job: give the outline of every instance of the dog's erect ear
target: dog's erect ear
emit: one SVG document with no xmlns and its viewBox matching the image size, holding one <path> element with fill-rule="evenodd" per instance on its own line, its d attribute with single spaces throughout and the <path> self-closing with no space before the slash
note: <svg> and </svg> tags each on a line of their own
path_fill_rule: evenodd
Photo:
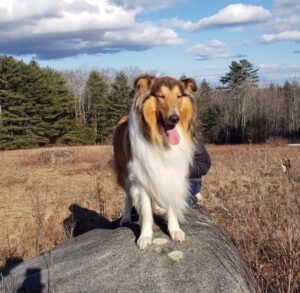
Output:
<svg viewBox="0 0 300 293">
<path fill-rule="evenodd" d="M 154 76 L 145 74 L 147 75 L 142 75 L 136 78 L 135 83 L 134 81 L 134 86 L 135 90 L 141 91 L 142 92 L 146 91 L 150 88 L 152 83 L 155 78 Z"/>
<path fill-rule="evenodd" d="M 180 80 L 182 84 L 185 91 L 185 92 L 189 93 L 198 91 L 197 90 L 197 86 L 195 80 L 191 78 L 186 78 L 181 80 Z"/>
</svg>

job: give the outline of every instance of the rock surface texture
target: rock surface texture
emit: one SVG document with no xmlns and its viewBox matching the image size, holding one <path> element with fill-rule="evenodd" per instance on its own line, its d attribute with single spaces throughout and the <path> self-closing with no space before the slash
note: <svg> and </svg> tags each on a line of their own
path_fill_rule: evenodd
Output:
<svg viewBox="0 0 300 293">
<path fill-rule="evenodd" d="M 154 231 L 154 243 L 145 250 L 139 250 L 136 243 L 139 232 L 139 228 L 136 222 L 125 227 L 119 227 L 118 221 L 109 223 L 104 227 L 90 231 L 77 237 L 54 250 L 32 259 L 19 264 L 13 268 L 5 268 L 2 272 L 4 278 L 0 284 L 0 292 L 6 289 L 10 292 L 103 292 L 219 292 L 254 292 L 250 279 L 247 275 L 244 264 L 240 258 L 236 249 L 230 240 L 224 233 L 212 220 L 206 212 L 200 208 L 196 208 L 189 211 L 182 227 L 186 234 L 186 241 L 182 243 L 175 243 L 170 240 L 167 234 L 165 225 L 162 220 L 157 219 Z"/>
</svg>

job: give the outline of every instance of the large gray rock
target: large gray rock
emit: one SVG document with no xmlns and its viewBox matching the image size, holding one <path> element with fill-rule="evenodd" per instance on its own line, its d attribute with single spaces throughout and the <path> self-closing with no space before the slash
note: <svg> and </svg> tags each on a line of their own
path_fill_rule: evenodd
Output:
<svg viewBox="0 0 300 293">
<path fill-rule="evenodd" d="M 73 162 L 75 158 L 75 154 L 74 151 L 66 150 L 49 150 L 45 151 L 42 151 L 39 155 L 39 160 L 44 163 L 48 163 L 53 164 L 58 162 L 65 163 Z"/>
<path fill-rule="evenodd" d="M 6 268 L 6 275 L 2 283 L 2 289 L 8 289 L 12 292 L 126 292 L 228 292 L 254 292 L 246 272 L 245 267 L 236 249 L 230 240 L 224 233 L 212 220 L 204 210 L 197 208 L 189 211 L 186 224 L 181 225 L 187 236 L 185 243 L 175 243 L 171 241 L 166 233 L 166 225 L 158 218 L 154 233 L 154 244 L 145 250 L 139 250 L 135 242 L 138 236 L 139 229 L 135 222 L 127 227 L 118 227 L 118 222 L 106 223 L 105 227 L 92 230 L 73 239 L 54 250 L 32 259 L 24 262 L 13 268 Z"/>
</svg>

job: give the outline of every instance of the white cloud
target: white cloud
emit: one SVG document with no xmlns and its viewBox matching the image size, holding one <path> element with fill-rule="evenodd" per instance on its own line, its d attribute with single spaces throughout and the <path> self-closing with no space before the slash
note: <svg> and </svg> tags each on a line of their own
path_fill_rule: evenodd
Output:
<svg viewBox="0 0 300 293">
<path fill-rule="evenodd" d="M 20 55 L 34 55 L 41 59 L 47 59 L 63 57 L 86 53 L 109 53 L 124 50 L 144 50 L 156 46 L 179 45 L 182 41 L 173 29 L 164 28 L 149 22 L 140 22 L 136 20 L 138 14 L 145 9 L 134 5 L 129 6 L 122 0 L 118 1 L 104 0 L 25 0 L 21 1 L 7 0 L 0 3 L 0 53 Z M 161 5 L 171 5 L 176 0 L 165 0 Z M 158 5 L 159 1 L 154 1 L 151 7 Z"/>
<path fill-rule="evenodd" d="M 207 17 L 200 19 L 198 22 L 194 23 L 190 21 L 185 21 L 175 18 L 169 20 L 165 20 L 164 23 L 174 27 L 179 27 L 184 30 L 190 31 L 203 30 L 201 29 L 220 27 L 228 27 L 246 25 L 266 21 L 271 15 L 270 11 L 260 6 L 240 4 L 232 4 L 220 10 L 217 14 Z"/>
<path fill-rule="evenodd" d="M 274 19 L 270 22 L 270 26 L 272 29 L 276 29 L 278 31 L 283 31 L 294 30 L 300 28 L 300 14 L 295 13 L 291 13 L 283 14 L 283 11 L 281 11 L 279 16 L 274 17 Z"/>
<path fill-rule="evenodd" d="M 217 39 L 212 39 L 214 40 L 210 40 L 208 43 L 208 46 L 216 48 L 222 48 L 227 46 L 226 43 L 223 42 Z"/>
<path fill-rule="evenodd" d="M 272 9 L 272 18 L 267 22 L 263 28 L 264 29 L 270 31 L 259 38 L 261 42 L 268 43 L 283 41 L 299 41 L 300 23 L 300 0 L 274 0 L 274 5 Z"/>
<path fill-rule="evenodd" d="M 138 8 L 144 11 L 154 10 L 168 7 L 173 5 L 179 2 L 183 2 L 186 0 L 150 0 L 152 1 L 146 0 L 111 0 L 111 2 L 126 9 Z"/>
<path fill-rule="evenodd" d="M 171 18 L 169 19 L 164 19 L 161 21 L 162 25 L 166 27 L 170 27 L 179 28 L 183 30 L 190 31 L 193 26 L 196 24 L 191 21 L 187 21 L 177 18 Z"/>
<path fill-rule="evenodd" d="M 274 0 L 275 8 L 281 8 L 279 9 L 286 8 L 290 9 L 295 10 L 295 9 L 300 10 L 300 4 L 299 0 Z"/>
<path fill-rule="evenodd" d="M 289 65 L 285 64 L 275 64 L 269 63 L 271 64 L 262 64 L 258 67 L 260 68 L 259 72 L 260 78 L 262 83 L 271 83 L 269 82 L 283 83 L 286 81 L 295 81 L 300 80 L 300 64 Z"/>
<path fill-rule="evenodd" d="M 271 70 L 276 69 L 281 67 L 281 65 L 280 64 L 272 63 L 261 63 L 263 64 L 259 64 L 258 67 L 259 69 L 267 71 L 267 70 Z"/>
<path fill-rule="evenodd" d="M 273 34 L 265 34 L 261 36 L 261 41 L 265 43 L 269 43 L 283 41 L 293 41 L 300 42 L 300 31 L 286 31 L 282 32 Z"/>
<path fill-rule="evenodd" d="M 224 59 L 238 57 L 243 57 L 243 55 L 239 54 L 233 54 L 229 52 L 228 52 L 226 44 L 216 39 L 210 41 L 206 44 L 202 43 L 197 44 L 187 50 L 187 52 L 193 55 L 196 61 L 197 60 L 202 61 L 216 59 Z"/>
<path fill-rule="evenodd" d="M 137 46 L 140 44 L 145 47 L 158 46 L 162 44 L 167 45 L 179 45 L 182 41 L 179 39 L 174 31 L 170 29 L 162 29 L 158 27 L 154 26 L 150 23 L 140 24 L 138 28 L 133 28 L 126 33 L 125 35 L 123 31 L 116 31 L 106 32 L 104 35 L 104 39 L 107 39 L 112 42 L 116 42 L 121 44 L 128 42 L 132 44 L 136 44 Z"/>
<path fill-rule="evenodd" d="M 269 26 L 274 32 L 274 30 L 278 32 L 293 30 L 299 30 L 300 26 L 300 1 L 298 0 L 275 0 L 274 2 L 274 6 L 272 10 L 273 17 L 269 24 Z"/>
</svg>

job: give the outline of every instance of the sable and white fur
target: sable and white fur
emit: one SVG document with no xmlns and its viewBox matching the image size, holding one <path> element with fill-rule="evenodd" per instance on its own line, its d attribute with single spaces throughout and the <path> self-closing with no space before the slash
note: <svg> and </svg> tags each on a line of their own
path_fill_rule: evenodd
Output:
<svg viewBox="0 0 300 293">
<path fill-rule="evenodd" d="M 125 208 L 121 224 L 131 221 L 131 209 L 133 205 L 136 208 L 140 216 L 141 234 L 138 240 L 138 245 L 142 250 L 152 243 L 153 229 L 153 211 L 157 205 L 165 210 L 168 224 L 168 230 L 172 240 L 182 242 L 185 238 L 184 232 L 180 229 L 179 222 L 183 220 L 186 207 L 186 199 L 189 193 L 187 175 L 188 177 L 189 166 L 192 162 L 194 149 L 193 137 L 192 133 L 195 113 L 192 97 L 190 95 L 190 82 L 183 86 L 183 91 L 188 91 L 186 103 L 190 102 L 192 106 L 188 105 L 192 111 L 181 115 L 183 120 L 184 114 L 192 117 L 186 117 L 186 121 L 179 121 L 175 127 L 180 136 L 180 142 L 175 145 L 166 145 L 166 137 L 159 142 L 153 139 L 154 135 L 148 139 L 144 131 L 151 131 L 151 127 L 147 130 L 141 125 L 141 115 L 145 114 L 145 110 L 139 111 L 143 106 L 146 98 L 152 95 L 151 90 L 151 84 L 155 83 L 155 78 L 145 76 L 149 79 L 149 89 L 142 88 L 137 88 L 133 104 L 130 111 L 129 118 L 123 118 L 117 129 L 114 139 L 114 146 L 116 169 L 119 182 L 123 186 L 126 191 Z M 122 158 L 127 155 L 130 158 L 122 163 Z M 125 153 L 121 149 L 120 142 L 125 148 Z M 159 127 L 160 131 L 156 136 L 164 135 Z M 121 169 L 125 171 L 126 175 L 122 175 Z M 189 80 L 192 82 L 195 90 L 194 80 Z M 153 102 L 157 107 L 159 103 Z M 155 123 L 160 123 L 158 118 Z M 148 119 L 143 117 L 143 121 Z"/>
</svg>

